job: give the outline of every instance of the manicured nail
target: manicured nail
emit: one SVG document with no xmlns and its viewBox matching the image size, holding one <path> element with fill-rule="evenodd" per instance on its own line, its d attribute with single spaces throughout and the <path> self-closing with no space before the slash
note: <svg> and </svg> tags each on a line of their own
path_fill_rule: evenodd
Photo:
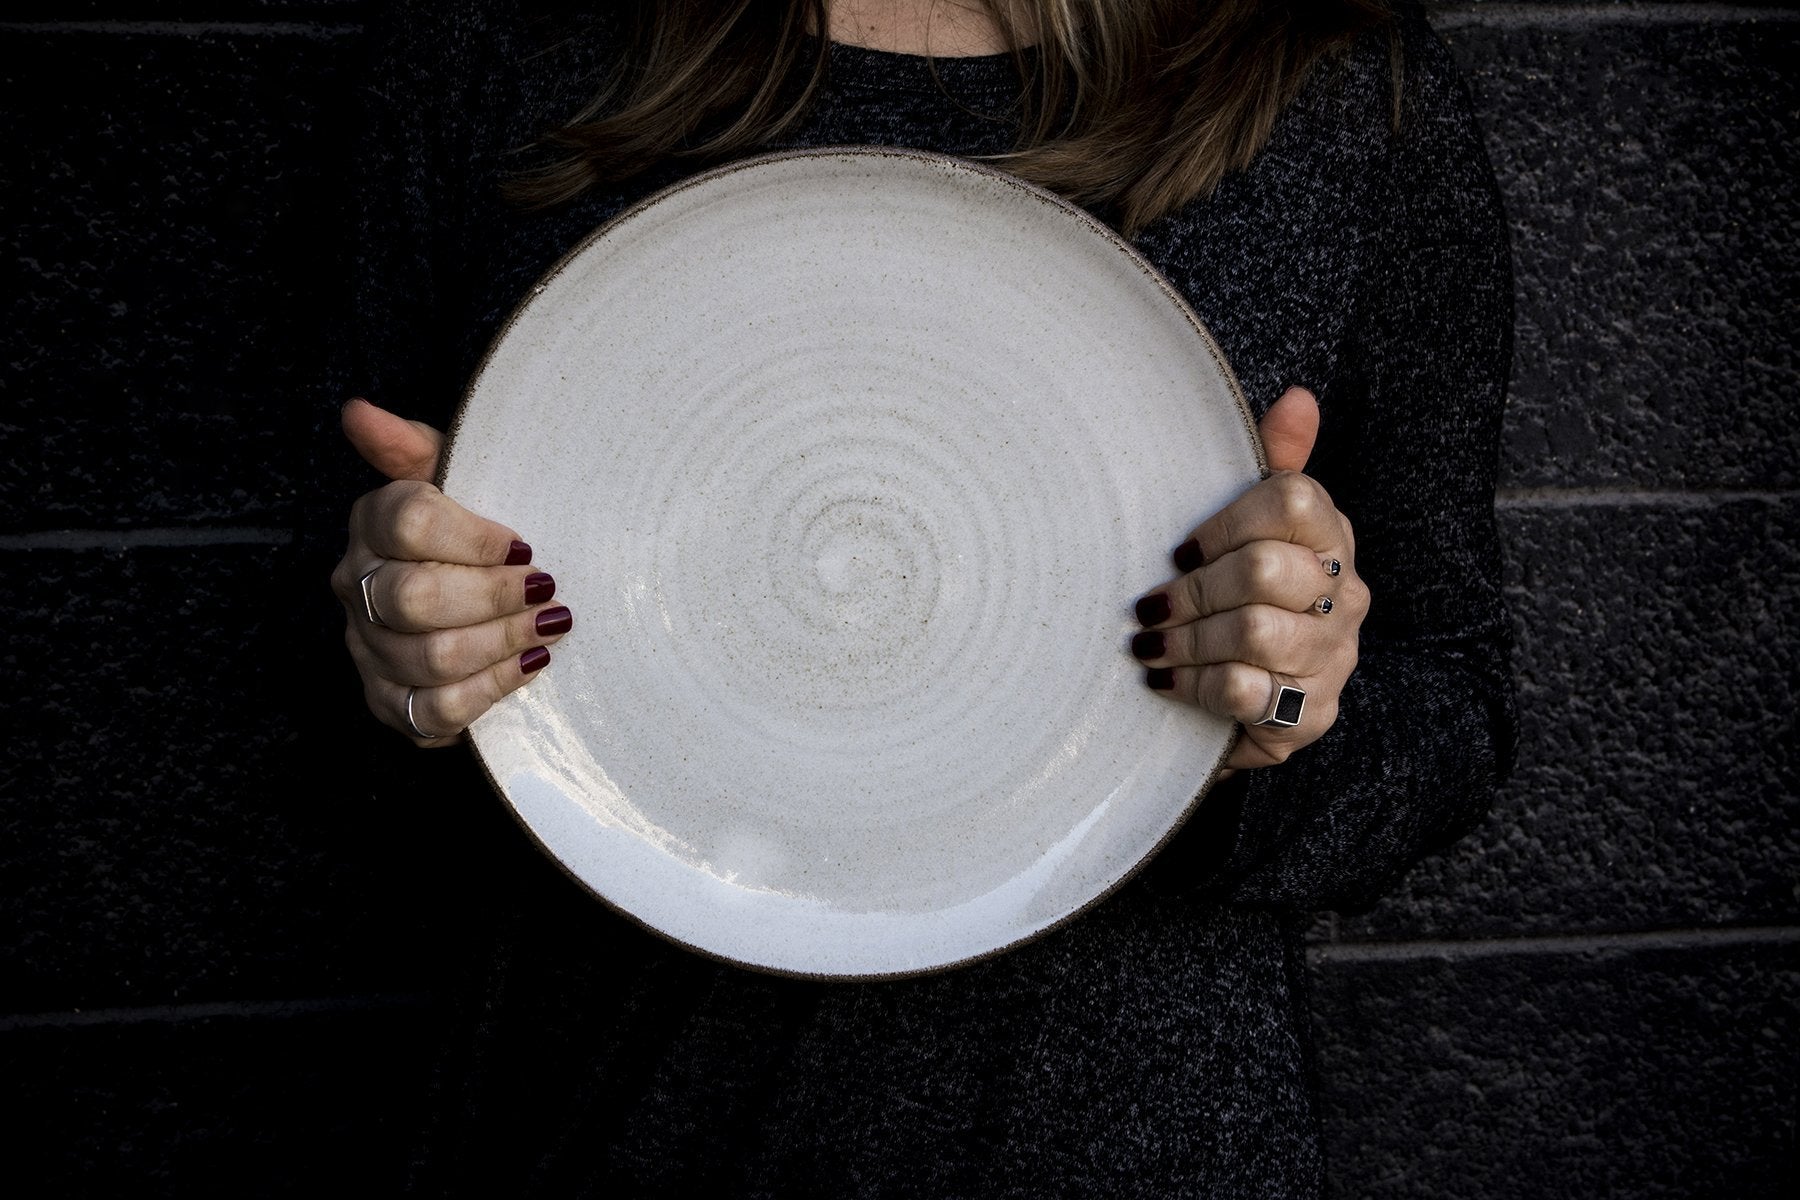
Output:
<svg viewBox="0 0 1800 1200">
<path fill-rule="evenodd" d="M 1197 570 L 1204 564 L 1204 556 L 1196 539 L 1190 538 L 1175 549 L 1172 554 L 1172 558 L 1177 568 L 1185 573 Z"/>
<path fill-rule="evenodd" d="M 1152 690 L 1166 691 L 1174 689 L 1174 673 L 1172 668 L 1153 668 L 1146 671 L 1145 676 L 1145 682 Z"/>
<path fill-rule="evenodd" d="M 1341 565 L 1339 561 L 1335 559 L 1329 560 L 1322 560 L 1321 565 L 1328 575 L 1335 577 L 1341 574 Z"/>
<path fill-rule="evenodd" d="M 1329 614 L 1334 607 L 1332 599 L 1328 596 L 1320 596 L 1315 602 L 1313 606 L 1320 614 Z"/>
<path fill-rule="evenodd" d="M 1134 635 L 1130 648 L 1134 656 L 1140 660 L 1147 660 L 1162 657 L 1165 649 L 1165 637 L 1161 631 L 1147 631 Z"/>
<path fill-rule="evenodd" d="M 522 674 L 531 674 L 547 666 L 551 656 L 549 650 L 544 647 L 534 647 L 521 654 L 519 661 L 519 667 Z"/>
<path fill-rule="evenodd" d="M 543 603 L 552 598 L 555 592 L 555 581 L 549 573 L 537 572 L 526 576 L 524 583 L 526 604 L 531 605 Z"/>
<path fill-rule="evenodd" d="M 567 607 L 558 606 L 539 612 L 535 622 L 536 633 L 540 636 L 550 636 L 568 632 L 572 625 L 572 613 Z"/>
<path fill-rule="evenodd" d="M 1167 620 L 1171 613 L 1171 604 L 1166 594 L 1157 593 L 1143 597 L 1137 602 L 1135 611 L 1138 622 L 1145 626 L 1155 625 Z"/>
<path fill-rule="evenodd" d="M 514 539 L 510 544 L 508 553 L 504 565 L 526 565 L 532 561 L 532 549 L 528 544 Z"/>
</svg>

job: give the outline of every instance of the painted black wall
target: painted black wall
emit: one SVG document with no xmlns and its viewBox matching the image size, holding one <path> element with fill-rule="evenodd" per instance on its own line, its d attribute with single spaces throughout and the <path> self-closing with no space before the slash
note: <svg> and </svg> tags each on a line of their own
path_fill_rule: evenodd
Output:
<svg viewBox="0 0 1800 1200">
<path fill-rule="evenodd" d="M 366 4 L 269 0 L 19 2 L 0 26 L 0 85 L 9 119 L 0 180 L 6 319 L 0 325 L 0 602 L 8 628 L 0 774 L 0 1076 L 16 1100 L 5 1177 L 75 1193 L 129 1180 L 135 1191 L 307 1194 L 334 1182 L 395 1185 L 426 1083 L 438 1003 L 488 850 L 432 811 L 429 762 L 408 788 L 355 700 L 324 586 L 348 497 L 371 484 L 334 432 L 339 396 L 320 364 L 340 303 L 338 226 Z M 1480 3 L 1446 6 L 1435 19 L 1471 77 L 1509 207 L 1519 272 L 1518 356 L 1500 503 L 1518 635 L 1525 733 L 1520 772 L 1486 826 L 1365 917 L 1318 921 L 1312 952 L 1333 1170 L 1341 1195 L 1389 1197 L 1781 1196 L 1792 1186 L 1800 1014 L 1800 892 L 1795 744 L 1800 538 L 1795 139 L 1800 136 L 1800 11 L 1788 5 Z"/>
</svg>

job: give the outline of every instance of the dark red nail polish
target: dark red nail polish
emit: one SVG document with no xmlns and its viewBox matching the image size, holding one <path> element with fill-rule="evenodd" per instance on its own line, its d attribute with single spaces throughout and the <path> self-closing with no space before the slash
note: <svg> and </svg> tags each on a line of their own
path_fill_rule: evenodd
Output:
<svg viewBox="0 0 1800 1200">
<path fill-rule="evenodd" d="M 1134 635 L 1130 648 L 1134 656 L 1141 660 L 1147 660 L 1162 657 L 1165 650 L 1165 637 L 1161 631 L 1148 631 Z"/>
<path fill-rule="evenodd" d="M 552 598 L 555 592 L 555 581 L 549 573 L 537 572 L 526 576 L 524 583 L 526 604 L 540 604 Z"/>
<path fill-rule="evenodd" d="M 504 565 L 526 565 L 532 561 L 532 549 L 528 544 L 514 539 L 510 544 L 508 553 Z"/>
<path fill-rule="evenodd" d="M 547 666 L 551 656 L 549 650 L 544 647 L 535 647 L 521 654 L 519 661 L 519 667 L 522 674 L 531 674 Z"/>
<path fill-rule="evenodd" d="M 1146 684 L 1154 690 L 1164 691 L 1173 690 L 1174 686 L 1174 673 L 1172 668 L 1153 668 L 1146 671 L 1145 680 Z"/>
<path fill-rule="evenodd" d="M 1166 594 L 1157 593 L 1143 597 L 1136 604 L 1136 616 L 1139 623 L 1146 626 L 1158 624 L 1168 619 L 1171 614 L 1171 604 Z"/>
<path fill-rule="evenodd" d="M 535 623 L 536 633 L 541 636 L 550 636 L 568 632 L 572 625 L 572 613 L 567 607 L 557 606 L 538 613 Z"/>
<path fill-rule="evenodd" d="M 1204 556 L 1196 539 L 1190 538 L 1175 549 L 1172 554 L 1173 561 L 1177 568 L 1185 573 L 1197 570 L 1204 564 Z"/>
</svg>

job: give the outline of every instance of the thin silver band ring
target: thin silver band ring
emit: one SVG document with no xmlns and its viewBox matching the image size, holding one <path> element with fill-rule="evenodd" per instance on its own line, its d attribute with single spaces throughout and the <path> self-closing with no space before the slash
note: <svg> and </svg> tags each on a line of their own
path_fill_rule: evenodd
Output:
<svg viewBox="0 0 1800 1200">
<path fill-rule="evenodd" d="M 434 735 L 424 732 L 417 723 L 414 713 L 414 703 L 419 687 L 413 686 L 408 689 L 405 708 L 407 723 L 414 736 L 422 740 L 437 740 L 438 735 Z"/>
</svg>

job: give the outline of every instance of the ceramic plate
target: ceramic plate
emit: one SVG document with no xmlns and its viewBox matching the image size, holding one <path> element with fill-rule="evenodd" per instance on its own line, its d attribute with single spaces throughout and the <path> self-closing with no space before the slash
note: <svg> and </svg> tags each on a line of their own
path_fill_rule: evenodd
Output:
<svg viewBox="0 0 1800 1200">
<path fill-rule="evenodd" d="M 520 530 L 577 620 L 546 671 L 474 724 L 471 739 L 497 787 L 545 849 L 595 894 L 658 932 L 698 950 L 761 969 L 820 976 L 894 975 L 945 967 L 1011 946 L 1069 918 L 1122 882 L 1178 826 L 1232 744 L 1234 725 L 1151 693 L 1128 650 L 1134 598 L 1169 577 L 1168 548 L 1261 476 L 1252 422 L 1218 349 L 1174 290 L 1122 240 L 1084 212 L 1008 176 L 959 160 L 900 150 L 825 150 L 775 155 L 715 170 L 658 195 L 599 229 L 547 276 L 514 315 L 472 383 L 452 437 L 442 485 L 458 502 Z"/>
</svg>

